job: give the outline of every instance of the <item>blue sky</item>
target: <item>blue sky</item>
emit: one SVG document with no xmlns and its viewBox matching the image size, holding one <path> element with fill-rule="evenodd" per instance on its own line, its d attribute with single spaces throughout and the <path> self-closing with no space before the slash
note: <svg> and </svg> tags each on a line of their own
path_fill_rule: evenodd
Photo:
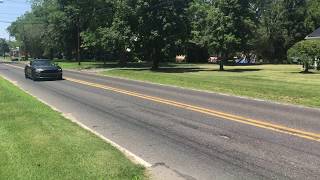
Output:
<svg viewBox="0 0 320 180">
<path fill-rule="evenodd" d="M 2 1 L 3 3 L 0 3 L 0 38 L 4 38 L 8 39 L 9 38 L 9 34 L 7 33 L 6 29 L 10 24 L 4 22 L 11 22 L 15 20 L 18 17 L 22 15 L 27 11 L 30 11 L 31 6 L 30 3 L 27 2 L 27 0 L 0 0 L 0 2 Z"/>
</svg>

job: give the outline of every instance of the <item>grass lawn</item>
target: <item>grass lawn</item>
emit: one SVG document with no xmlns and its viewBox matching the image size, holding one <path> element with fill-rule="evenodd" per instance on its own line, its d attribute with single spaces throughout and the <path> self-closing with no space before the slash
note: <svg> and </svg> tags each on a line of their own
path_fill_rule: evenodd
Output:
<svg viewBox="0 0 320 180">
<path fill-rule="evenodd" d="M 79 67 L 78 62 L 74 62 L 60 61 L 55 61 L 59 66 L 65 69 L 84 69 L 99 68 L 103 68 L 104 66 L 103 62 L 93 62 L 87 61 L 81 62 L 81 64 Z"/>
<path fill-rule="evenodd" d="M 0 61 L 10 61 L 11 60 L 10 57 L 3 58 L 5 57 L 1 56 L 0 57 Z"/>
<path fill-rule="evenodd" d="M 134 164 L 123 156 L 124 155 L 110 145 L 63 117 L 57 112 L 28 95 L 5 80 L 0 77 L 0 179 L 101 179 L 145 179 L 145 171 L 143 167 Z"/>
<path fill-rule="evenodd" d="M 104 75 L 121 77 L 151 82 L 171 85 L 183 87 L 210 91 L 263 99 L 287 103 L 296 104 L 314 107 L 320 107 L 320 72 L 316 72 L 311 74 L 300 74 L 301 66 L 295 65 L 267 65 L 245 66 L 227 66 L 225 72 L 218 72 L 218 65 L 189 65 L 184 68 L 182 64 L 174 68 L 163 68 L 156 72 L 141 68 L 132 69 L 114 69 L 103 72 Z"/>
<path fill-rule="evenodd" d="M 105 68 L 103 69 L 119 68 L 123 68 L 118 65 L 118 62 L 108 62 L 104 63 L 102 62 L 86 61 L 82 61 L 80 66 L 79 67 L 78 62 L 72 61 L 59 60 L 55 60 L 55 61 L 58 65 L 64 69 L 77 69 L 79 70 L 84 69 Z M 142 63 L 134 62 L 130 62 L 124 67 L 127 68 L 148 68 L 150 65 L 151 64 L 146 62 Z M 163 64 L 166 66 L 170 66 L 170 67 L 174 66 L 175 68 L 176 64 Z"/>
</svg>

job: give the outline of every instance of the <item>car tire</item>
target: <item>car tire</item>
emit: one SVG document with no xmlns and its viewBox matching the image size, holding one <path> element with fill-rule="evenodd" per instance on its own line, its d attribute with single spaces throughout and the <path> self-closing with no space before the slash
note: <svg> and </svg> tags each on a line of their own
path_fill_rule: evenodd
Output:
<svg viewBox="0 0 320 180">
<path fill-rule="evenodd" d="M 63 76 L 61 75 L 59 76 L 58 76 L 57 80 L 63 80 Z"/>
<path fill-rule="evenodd" d="M 31 74 L 31 78 L 33 81 L 37 81 L 37 79 L 34 74 L 34 73 Z"/>
<path fill-rule="evenodd" d="M 25 79 L 28 79 L 28 76 L 26 72 L 25 75 Z"/>
</svg>

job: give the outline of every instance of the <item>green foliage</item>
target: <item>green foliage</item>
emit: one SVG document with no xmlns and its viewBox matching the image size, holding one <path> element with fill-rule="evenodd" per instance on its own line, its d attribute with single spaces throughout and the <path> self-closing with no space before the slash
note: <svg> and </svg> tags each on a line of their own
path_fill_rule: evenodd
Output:
<svg viewBox="0 0 320 180">
<path fill-rule="evenodd" d="M 189 5 L 190 0 L 169 0 L 165 1 L 157 0 L 139 0 L 138 3 L 137 13 L 139 18 L 138 23 L 138 40 L 144 59 L 151 61 L 153 61 L 153 69 L 157 69 L 159 65 L 160 60 L 163 59 L 173 58 L 179 50 L 178 48 L 186 41 L 189 36 L 190 31 L 187 13 L 187 9 Z"/>
<path fill-rule="evenodd" d="M 4 39 L 2 38 L 0 38 L 0 51 L 1 55 L 5 56 L 5 53 L 9 52 L 10 50 L 8 42 Z"/>
<path fill-rule="evenodd" d="M 11 35 L 15 37 L 22 50 L 34 57 L 43 56 L 53 58 L 61 58 L 72 59 L 76 58 L 78 47 L 78 31 L 80 31 L 80 52 L 82 59 L 104 59 L 109 55 L 119 59 L 121 64 L 125 64 L 130 58 L 153 62 L 153 68 L 158 68 L 159 62 L 173 59 L 178 54 L 192 54 L 192 59 L 205 58 L 208 52 L 213 55 L 219 55 L 227 59 L 237 53 L 246 53 L 253 52 L 272 63 L 282 63 L 287 57 L 287 50 L 293 45 L 298 42 L 320 25 L 320 5 L 318 0 L 182 0 L 89 0 L 32 0 L 32 11 L 18 18 L 8 29 Z M 198 53 L 190 53 L 185 50 L 191 51 L 193 46 Z"/>
<path fill-rule="evenodd" d="M 251 47 L 249 42 L 253 37 L 254 31 L 256 27 L 254 19 L 255 17 L 254 11 L 250 7 L 250 2 L 245 0 L 218 0 L 213 2 L 203 1 L 195 1 L 190 7 L 189 11 L 192 13 L 191 18 L 195 22 L 191 25 L 194 29 L 192 32 L 193 37 L 193 41 L 202 44 L 207 47 L 212 54 L 216 54 L 222 56 L 225 61 L 227 57 L 237 52 L 245 52 L 249 51 Z M 221 61 L 221 70 L 223 70 L 223 61 Z"/>
<path fill-rule="evenodd" d="M 305 23 L 309 31 L 312 31 L 320 26 L 320 1 L 318 0 L 309 0 L 307 4 L 307 13 L 305 21 Z"/>
<path fill-rule="evenodd" d="M 255 44 L 258 53 L 263 57 L 268 60 L 272 63 L 281 63 L 286 61 L 287 55 L 287 50 L 296 43 L 302 40 L 318 26 L 320 26 L 319 22 L 320 16 L 316 18 L 311 18 L 315 12 L 311 12 L 310 8 L 315 6 L 311 5 L 313 0 L 283 0 L 275 1 L 269 0 L 264 2 L 260 8 L 259 13 L 259 27 Z"/>
<path fill-rule="evenodd" d="M 320 40 L 305 40 L 295 44 L 294 46 L 289 49 L 288 54 L 288 58 L 293 61 L 296 60 L 300 61 L 303 64 L 305 73 L 306 72 L 308 72 L 310 65 L 314 64 L 314 62 L 320 58 Z"/>
</svg>

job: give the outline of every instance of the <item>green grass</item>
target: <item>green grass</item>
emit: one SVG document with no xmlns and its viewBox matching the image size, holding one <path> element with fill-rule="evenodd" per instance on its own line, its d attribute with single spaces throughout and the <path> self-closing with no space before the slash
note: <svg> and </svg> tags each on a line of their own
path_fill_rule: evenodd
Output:
<svg viewBox="0 0 320 180">
<path fill-rule="evenodd" d="M 62 117 L 59 113 L 54 111 L 34 98 L 28 95 L 5 80 L 0 77 L 0 179 L 101 179 L 146 179 L 145 175 L 144 168 L 134 164 L 126 158 L 117 150 L 97 137 L 68 120 Z"/>
<path fill-rule="evenodd" d="M 81 64 L 79 67 L 78 62 L 74 62 L 60 61 L 55 61 L 59 64 L 58 65 L 65 69 L 87 69 L 96 68 L 100 68 L 104 67 L 104 66 L 103 62 L 93 62 L 87 61 L 81 62 Z"/>
<path fill-rule="evenodd" d="M 1 56 L 0 57 L 0 61 L 10 61 L 10 57 L 3 58 L 5 57 Z"/>
<path fill-rule="evenodd" d="M 179 65 L 174 68 L 163 68 L 156 72 L 145 69 L 114 69 L 103 72 L 104 75 L 121 77 L 126 78 L 177 86 L 196 89 L 229 94 L 232 95 L 237 95 L 270 100 L 287 103 L 316 107 L 320 107 L 320 73 L 316 72 L 311 74 L 300 74 L 301 66 L 295 65 L 268 65 L 246 66 L 227 66 L 225 72 L 218 72 L 218 65 L 189 65 L 185 68 L 184 65 Z"/>
<path fill-rule="evenodd" d="M 104 63 L 100 61 L 99 62 L 89 61 L 81 61 L 81 65 L 79 67 L 78 62 L 72 61 L 60 60 L 56 60 L 53 62 L 55 62 L 64 69 L 76 69 L 80 70 L 87 69 L 93 69 L 98 68 L 103 69 L 122 68 L 146 68 L 150 66 L 150 63 L 146 62 L 142 63 L 135 62 L 131 62 L 127 63 L 127 65 L 123 67 L 119 66 L 118 62 L 114 61 Z M 176 66 L 176 64 L 163 64 L 166 66 Z"/>
</svg>

